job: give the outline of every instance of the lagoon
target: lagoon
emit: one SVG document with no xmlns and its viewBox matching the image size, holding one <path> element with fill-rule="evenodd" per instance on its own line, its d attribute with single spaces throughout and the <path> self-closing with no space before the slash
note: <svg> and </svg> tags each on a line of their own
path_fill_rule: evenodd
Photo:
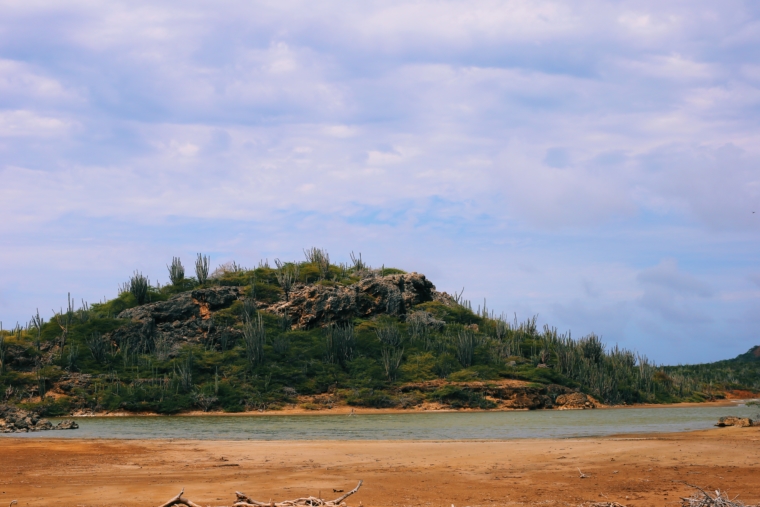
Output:
<svg viewBox="0 0 760 507">
<path fill-rule="evenodd" d="M 79 430 L 2 435 L 7 438 L 159 439 L 240 440 L 461 440 L 465 439 L 500 440 L 535 438 L 567 438 L 639 433 L 676 432 L 711 428 L 721 416 L 731 415 L 758 418 L 760 407 L 736 405 L 731 406 L 628 408 L 559 411 L 553 410 L 490 412 L 419 412 L 384 414 L 367 414 L 348 416 L 344 414 L 225 416 L 158 416 L 84 417 L 76 418 Z"/>
</svg>

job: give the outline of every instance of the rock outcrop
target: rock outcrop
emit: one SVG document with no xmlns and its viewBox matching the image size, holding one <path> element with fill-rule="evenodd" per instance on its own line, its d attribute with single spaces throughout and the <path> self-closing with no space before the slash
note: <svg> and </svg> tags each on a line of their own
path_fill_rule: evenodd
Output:
<svg viewBox="0 0 760 507">
<path fill-rule="evenodd" d="M 92 375 L 86 374 L 69 372 L 61 377 L 58 381 L 54 382 L 51 390 L 54 394 L 72 396 L 78 389 L 85 390 L 91 388 L 92 379 Z"/>
<path fill-rule="evenodd" d="M 414 305 L 443 297 L 423 274 L 412 273 L 369 277 L 349 286 L 320 284 L 297 284 L 289 296 L 289 300 L 270 304 L 256 301 L 256 307 L 261 310 L 288 317 L 294 329 L 307 329 L 333 322 L 347 321 L 355 317 L 369 317 L 381 314 L 398 316 L 405 315 L 408 309 Z M 210 341 L 219 342 L 221 333 L 226 333 L 234 339 L 241 333 L 237 329 L 216 325 L 213 317 L 216 312 L 229 307 L 237 301 L 247 299 L 240 287 L 229 286 L 194 290 L 176 295 L 166 301 L 147 304 L 123 311 L 117 317 L 130 321 L 107 336 L 119 347 L 128 347 L 132 350 L 144 352 L 162 349 L 170 356 L 177 345 L 186 342 Z"/>
<path fill-rule="evenodd" d="M 194 290 L 175 295 L 168 300 L 144 305 L 128 309 L 119 314 L 118 318 L 129 319 L 129 322 L 107 336 L 120 348 L 127 347 L 131 350 L 141 352 L 155 352 L 160 356 L 169 356 L 178 344 L 211 339 L 223 330 L 214 327 L 213 315 L 217 311 L 229 307 L 236 301 L 243 298 L 243 291 L 240 287 L 228 286 Z"/>
<path fill-rule="evenodd" d="M 331 322 L 339 322 L 349 320 L 354 317 L 369 317 L 381 314 L 398 316 L 405 315 L 411 306 L 433 300 L 436 294 L 435 287 L 423 274 L 409 273 L 377 277 L 370 277 L 350 286 L 302 285 L 295 288 L 290 294 L 289 301 L 277 303 L 267 307 L 267 311 L 291 317 L 294 329 L 306 329 Z"/>
<path fill-rule="evenodd" d="M 752 427 L 754 424 L 753 420 L 749 418 L 743 418 L 732 416 L 727 416 L 725 417 L 721 417 L 716 425 L 716 426 L 721 427 L 733 426 L 740 427 Z"/>
<path fill-rule="evenodd" d="M 583 409 L 596 408 L 597 404 L 596 400 L 586 394 L 578 392 L 574 392 L 569 394 L 563 394 L 556 397 L 555 404 L 559 410 L 576 409 Z"/>
<path fill-rule="evenodd" d="M 166 324 L 196 319 L 207 320 L 211 315 L 213 311 L 228 307 L 242 296 L 241 288 L 237 287 L 216 287 L 214 288 L 194 290 L 175 295 L 168 300 L 144 305 L 125 310 L 118 315 L 118 317 L 138 322 L 146 322 L 151 321 L 162 328 Z"/>
<path fill-rule="evenodd" d="M 0 433 L 18 433 L 33 432 L 51 430 L 78 429 L 78 426 L 76 422 L 69 420 L 65 420 L 54 426 L 51 422 L 44 418 L 40 418 L 37 414 L 7 405 L 0 405 Z"/>
</svg>

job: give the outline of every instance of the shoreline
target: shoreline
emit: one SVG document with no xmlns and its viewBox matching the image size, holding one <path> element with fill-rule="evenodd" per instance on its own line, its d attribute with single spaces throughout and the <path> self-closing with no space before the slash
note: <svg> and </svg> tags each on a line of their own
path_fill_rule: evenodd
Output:
<svg viewBox="0 0 760 507">
<path fill-rule="evenodd" d="M 152 412 L 128 412 L 124 411 L 110 412 L 76 412 L 70 415 L 50 417 L 51 419 L 105 417 L 242 417 L 287 416 L 372 415 L 405 414 L 462 413 L 527 412 L 529 409 L 461 409 L 443 408 L 429 404 L 421 407 L 407 409 L 389 408 L 383 409 L 360 407 L 354 407 L 343 405 L 316 410 L 304 409 L 296 405 L 277 410 L 233 412 L 212 411 L 208 412 L 198 411 L 185 412 L 174 414 L 163 414 Z M 752 401 L 759 401 L 760 397 L 747 399 L 727 399 L 704 402 L 689 402 L 662 404 L 604 405 L 589 409 L 560 409 L 563 410 L 594 410 L 680 408 L 717 407 L 734 407 Z M 536 409 L 541 410 L 552 411 L 558 409 Z"/>
</svg>

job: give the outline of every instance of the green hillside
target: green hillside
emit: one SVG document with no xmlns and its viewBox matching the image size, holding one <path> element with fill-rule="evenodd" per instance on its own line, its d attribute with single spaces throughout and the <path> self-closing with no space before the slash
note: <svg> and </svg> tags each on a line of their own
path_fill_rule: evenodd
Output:
<svg viewBox="0 0 760 507">
<path fill-rule="evenodd" d="M 521 322 L 504 319 L 455 295 L 438 292 L 423 275 L 387 268 L 373 269 L 354 256 L 351 264 L 333 264 L 323 250 L 310 249 L 304 262 L 261 264 L 253 270 L 229 263 L 209 273 L 208 258 L 198 255 L 194 277 L 188 277 L 178 258 L 168 266 L 172 284 L 160 287 L 151 285 L 147 278 L 137 271 L 121 288 L 117 299 L 90 305 L 71 302 L 48 320 L 36 313 L 28 324 L 0 332 L 0 394 L 5 402 L 32 408 L 47 416 L 82 411 L 143 411 L 170 413 L 192 410 L 275 410 L 290 406 L 319 410 L 339 405 L 410 408 L 428 404 L 453 408 L 550 408 L 560 406 L 570 393 L 583 392 L 606 404 L 659 403 L 720 397 L 725 389 L 758 389 L 758 356 L 752 353 L 708 365 L 658 367 L 631 351 L 606 347 L 594 334 L 575 340 L 548 327 L 538 330 L 535 318 Z"/>
<path fill-rule="evenodd" d="M 668 375 L 689 378 L 699 386 L 700 393 L 695 394 L 699 398 L 712 398 L 716 396 L 720 397 L 725 390 L 743 390 L 748 389 L 756 392 L 760 390 L 760 346 L 755 346 L 747 352 L 732 359 L 719 361 L 705 364 L 670 366 L 662 368 Z"/>
</svg>

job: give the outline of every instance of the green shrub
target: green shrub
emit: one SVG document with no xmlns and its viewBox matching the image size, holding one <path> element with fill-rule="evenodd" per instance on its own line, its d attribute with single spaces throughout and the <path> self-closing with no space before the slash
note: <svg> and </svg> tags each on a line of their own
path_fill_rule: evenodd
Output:
<svg viewBox="0 0 760 507">
<path fill-rule="evenodd" d="M 480 325 L 484 321 L 481 317 L 472 312 L 472 310 L 458 304 L 446 305 L 439 301 L 431 301 L 416 305 L 415 310 L 428 311 L 437 319 L 442 320 L 448 324 L 458 324 L 465 325 L 476 324 Z"/>
<path fill-rule="evenodd" d="M 67 415 L 71 412 L 71 400 L 67 397 L 61 397 L 56 400 L 50 398 L 46 398 L 42 401 L 37 403 L 24 403 L 20 404 L 21 408 L 37 413 L 40 417 L 55 417 Z"/>
<path fill-rule="evenodd" d="M 127 309 L 132 308 L 138 305 L 138 303 L 134 296 L 129 292 L 123 292 L 116 298 L 103 303 L 95 303 L 91 305 L 91 310 L 94 316 L 102 318 L 115 318 L 118 314 Z"/>
<path fill-rule="evenodd" d="M 428 396 L 431 400 L 450 405 L 453 408 L 472 408 L 489 409 L 498 406 L 494 402 L 485 398 L 482 394 L 471 391 L 471 390 L 452 385 L 447 385 L 438 389 Z"/>
<path fill-rule="evenodd" d="M 360 389 L 352 393 L 347 397 L 346 401 L 348 405 L 375 408 L 392 408 L 398 406 L 399 400 L 382 391 L 377 391 L 373 389 Z"/>
<path fill-rule="evenodd" d="M 284 293 L 280 287 L 274 284 L 258 281 L 247 291 L 247 295 L 254 297 L 258 301 L 270 304 L 275 303 L 284 299 Z"/>
</svg>

